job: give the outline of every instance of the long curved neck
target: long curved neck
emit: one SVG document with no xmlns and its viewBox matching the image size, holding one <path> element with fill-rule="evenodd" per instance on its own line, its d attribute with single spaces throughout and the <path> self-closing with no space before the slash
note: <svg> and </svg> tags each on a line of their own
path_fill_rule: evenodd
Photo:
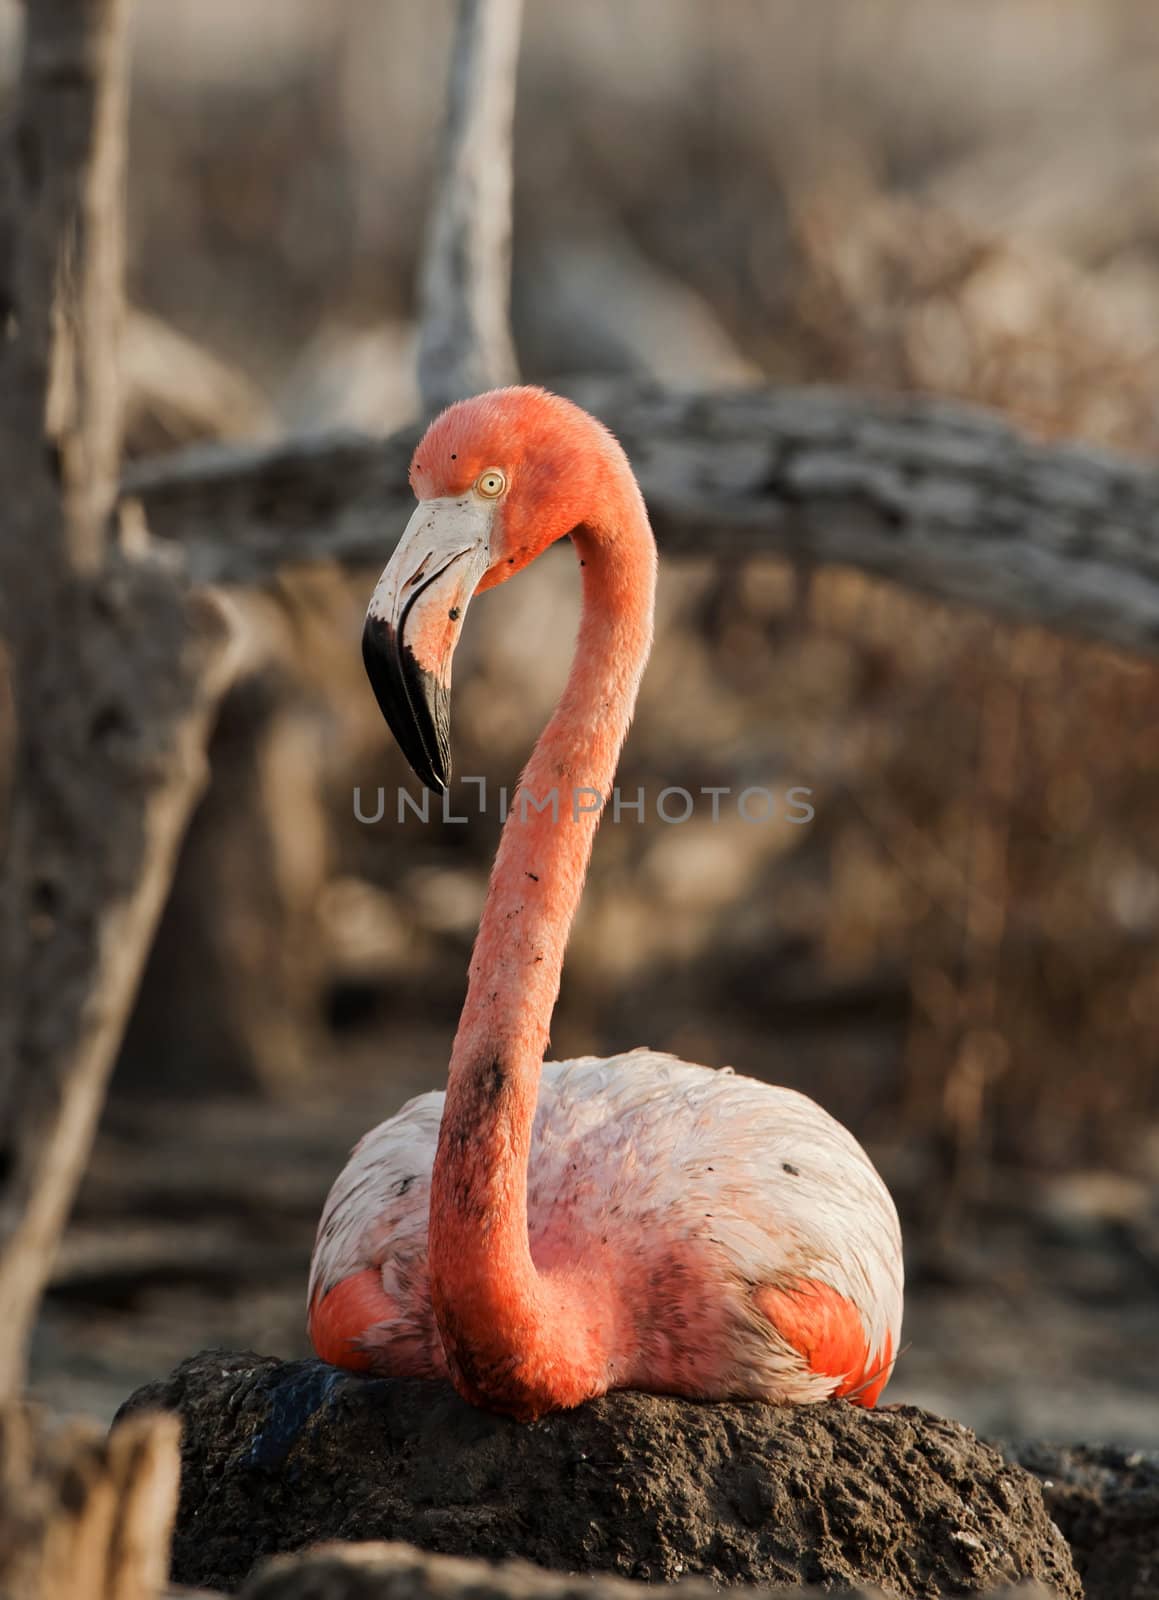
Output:
<svg viewBox="0 0 1159 1600">
<path fill-rule="evenodd" d="M 432 1181 L 429 1244 L 432 1301 L 451 1372 L 466 1397 L 525 1416 L 578 1401 L 603 1389 L 614 1308 L 596 1281 L 584 1288 L 537 1270 L 530 1253 L 527 1220 L 528 1163 L 540 1076 L 570 928 L 579 902 L 599 819 L 599 803 L 609 796 L 651 642 L 656 561 L 654 543 L 638 488 L 625 463 L 598 519 L 591 518 L 571 535 L 583 568 L 583 611 L 576 651 L 566 688 L 528 763 L 502 835 L 470 968 L 467 995 L 452 1053 L 445 1107 Z"/>
</svg>

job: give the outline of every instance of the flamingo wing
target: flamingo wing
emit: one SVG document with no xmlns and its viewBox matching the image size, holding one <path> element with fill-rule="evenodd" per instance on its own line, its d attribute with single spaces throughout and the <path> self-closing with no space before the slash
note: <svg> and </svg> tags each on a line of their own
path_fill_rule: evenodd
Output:
<svg viewBox="0 0 1159 1600">
<path fill-rule="evenodd" d="M 707 1315 L 709 1302 L 735 1301 L 736 1362 L 754 1375 L 756 1388 L 804 1400 L 839 1395 L 872 1407 L 887 1382 L 900 1335 L 903 1281 L 900 1230 L 892 1199 L 854 1136 L 806 1095 L 644 1049 L 612 1059 L 585 1058 L 545 1065 L 530 1174 L 532 1230 L 552 1238 L 557 1248 L 542 1250 L 545 1264 L 567 1254 L 570 1241 L 606 1238 L 614 1227 L 615 1253 L 608 1270 L 624 1273 L 626 1296 L 638 1299 L 644 1253 L 700 1268 L 700 1306 L 679 1306 L 679 1318 Z"/>
<path fill-rule="evenodd" d="M 803 1279 L 788 1287 L 763 1286 L 754 1293 L 754 1302 L 785 1341 L 801 1354 L 810 1372 L 838 1380 L 832 1394 L 872 1408 L 888 1380 L 892 1363 L 893 1337 L 887 1331 L 881 1352 L 871 1350 L 862 1317 L 855 1304 L 825 1281 Z"/>
</svg>

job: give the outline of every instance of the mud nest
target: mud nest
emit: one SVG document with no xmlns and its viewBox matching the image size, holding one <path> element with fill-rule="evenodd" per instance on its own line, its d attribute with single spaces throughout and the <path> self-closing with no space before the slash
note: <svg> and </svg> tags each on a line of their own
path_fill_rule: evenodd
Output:
<svg viewBox="0 0 1159 1600">
<path fill-rule="evenodd" d="M 876 1585 L 899 1596 L 959 1596 L 1034 1577 L 1069 1600 L 1082 1595 L 1068 1547 L 1046 1512 L 1038 1481 L 959 1425 L 910 1407 L 868 1413 L 842 1402 L 796 1409 L 749 1405 L 698 1405 L 669 1398 L 622 1393 L 526 1426 L 470 1408 L 447 1387 L 414 1380 L 367 1380 L 312 1361 L 288 1363 L 252 1356 L 209 1351 L 182 1364 L 169 1379 L 138 1391 L 121 1410 L 177 1410 L 184 1420 L 182 1490 L 174 1543 L 174 1581 L 234 1590 L 262 1557 L 327 1540 L 401 1539 L 430 1551 L 497 1558 L 516 1556 L 566 1572 L 606 1572 L 655 1581 L 700 1574 L 720 1583 Z"/>
</svg>

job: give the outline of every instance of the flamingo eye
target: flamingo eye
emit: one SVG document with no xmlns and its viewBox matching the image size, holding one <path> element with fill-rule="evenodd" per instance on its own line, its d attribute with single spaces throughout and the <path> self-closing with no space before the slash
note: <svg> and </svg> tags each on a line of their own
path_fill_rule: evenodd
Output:
<svg viewBox="0 0 1159 1600">
<path fill-rule="evenodd" d="M 475 491 L 486 498 L 497 498 L 505 492 L 507 485 L 506 475 L 500 470 L 492 468 L 484 471 L 475 482 Z"/>
</svg>

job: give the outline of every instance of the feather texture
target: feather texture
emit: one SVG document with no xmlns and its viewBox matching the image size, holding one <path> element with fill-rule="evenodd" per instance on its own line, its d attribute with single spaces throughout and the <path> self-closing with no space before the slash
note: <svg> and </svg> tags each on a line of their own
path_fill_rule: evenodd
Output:
<svg viewBox="0 0 1159 1600">
<path fill-rule="evenodd" d="M 903 1281 L 900 1232 L 893 1200 L 853 1136 L 806 1095 L 642 1049 L 612 1058 L 545 1063 L 533 1128 L 528 1181 L 528 1229 L 533 1261 L 542 1272 L 597 1273 L 610 1279 L 619 1309 L 617 1346 L 609 1355 L 609 1383 L 714 1397 L 726 1394 L 792 1401 L 822 1399 L 887 1367 L 900 1337 Z M 319 1227 L 309 1289 L 312 1321 L 320 1322 L 326 1297 L 340 1283 L 373 1268 L 387 1316 L 369 1323 L 361 1301 L 344 1336 L 361 1364 L 379 1373 L 445 1377 L 447 1369 L 431 1305 L 426 1258 L 431 1175 L 445 1096 L 440 1090 L 415 1098 L 362 1139 L 330 1192 Z M 863 1346 L 858 1363 L 839 1373 L 814 1371 L 797 1320 L 782 1331 L 762 1309 L 760 1290 L 798 1291 L 802 1284 L 826 1284 L 856 1315 Z"/>
</svg>

